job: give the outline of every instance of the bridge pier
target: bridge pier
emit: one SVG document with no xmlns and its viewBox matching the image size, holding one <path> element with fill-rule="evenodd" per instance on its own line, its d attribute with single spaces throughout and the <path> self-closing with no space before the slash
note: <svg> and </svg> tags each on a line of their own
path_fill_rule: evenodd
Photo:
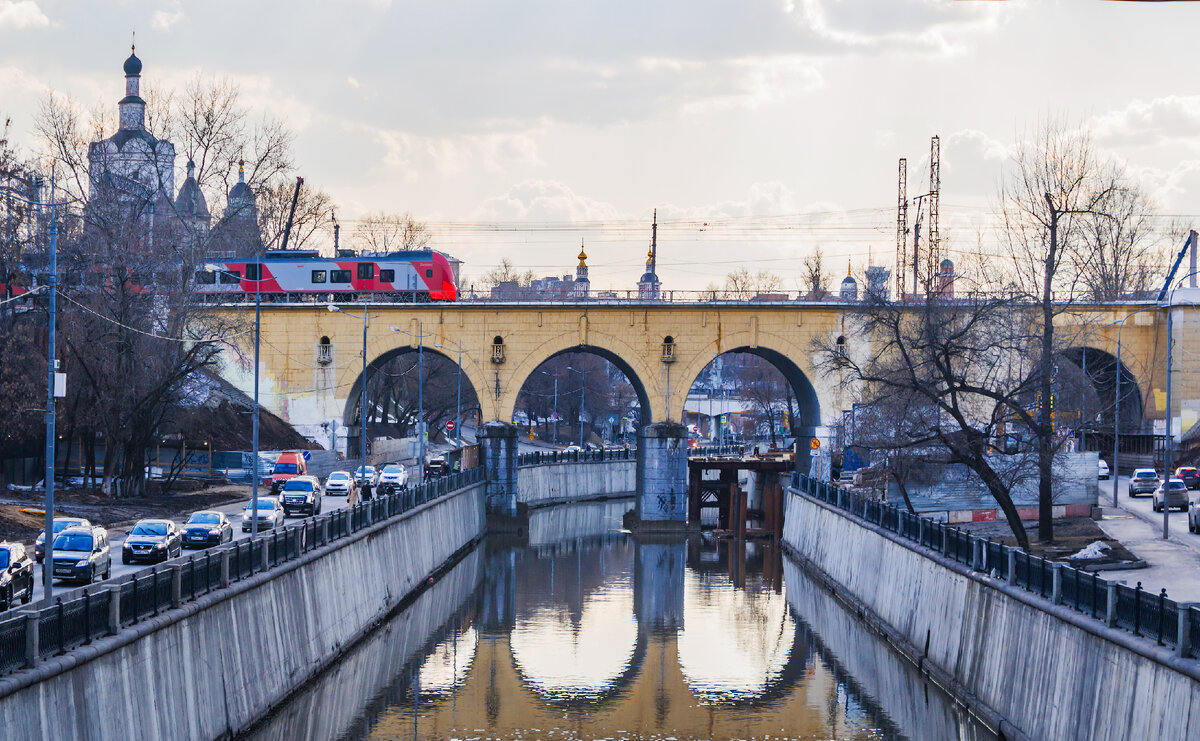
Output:
<svg viewBox="0 0 1200 741">
<path fill-rule="evenodd" d="M 487 513 L 509 517 L 516 517 L 517 510 L 517 431 L 514 425 L 498 421 L 492 421 L 484 424 L 480 429 L 477 436 L 480 447 L 486 480 L 485 499 Z"/>
<path fill-rule="evenodd" d="M 636 515 L 639 530 L 676 530 L 686 528 L 688 499 L 687 430 L 683 425 L 672 423 L 658 423 L 642 428 L 638 434 Z"/>
</svg>

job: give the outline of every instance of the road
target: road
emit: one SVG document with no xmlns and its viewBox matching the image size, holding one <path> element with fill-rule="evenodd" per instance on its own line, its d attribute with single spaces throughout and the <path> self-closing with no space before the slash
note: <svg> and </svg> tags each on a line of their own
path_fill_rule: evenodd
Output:
<svg viewBox="0 0 1200 741">
<path fill-rule="evenodd" d="M 110 552 L 112 556 L 112 579 L 154 567 L 154 565 L 142 563 L 126 565 L 121 563 L 122 547 L 128 530 L 128 529 L 110 530 Z M 237 502 L 212 508 L 229 516 L 234 528 L 234 540 L 248 539 L 250 534 L 241 532 L 241 514 L 247 502 Z M 322 503 L 323 513 L 346 507 L 346 498 L 342 496 L 325 496 Z M 42 576 L 42 564 L 35 563 L 35 590 L 33 607 L 44 598 L 44 590 L 41 582 Z M 54 585 L 54 597 L 61 597 L 71 590 L 81 588 L 78 584 L 68 584 L 56 581 Z M 204 550 L 189 550 L 185 549 L 180 556 L 167 563 L 185 561 L 191 556 L 204 553 Z M 304 521 L 300 516 L 286 519 L 286 524 Z M 191 513 L 187 513 L 177 521 L 181 525 Z M 31 542 L 27 545 L 28 553 L 32 556 L 33 546 Z M 15 600 L 18 604 L 13 608 L 20 608 L 19 600 Z"/>
</svg>

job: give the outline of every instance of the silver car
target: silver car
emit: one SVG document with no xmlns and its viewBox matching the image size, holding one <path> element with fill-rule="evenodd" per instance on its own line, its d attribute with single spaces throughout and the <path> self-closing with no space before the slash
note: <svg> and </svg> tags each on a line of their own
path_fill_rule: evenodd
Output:
<svg viewBox="0 0 1200 741">
<path fill-rule="evenodd" d="M 335 471 L 329 475 L 325 483 L 324 490 L 324 495 L 348 496 L 351 489 L 357 487 L 357 483 L 347 471 Z"/>
<path fill-rule="evenodd" d="M 257 531 L 262 531 L 279 527 L 284 523 L 284 511 L 275 499 L 268 497 L 260 497 L 258 501 L 257 522 Z M 247 503 L 244 509 L 241 520 L 241 528 L 243 532 L 250 532 L 253 528 L 254 519 L 252 519 L 252 503 Z"/>
<path fill-rule="evenodd" d="M 378 476 L 377 487 L 382 490 L 390 487 L 396 490 L 404 488 L 408 480 L 408 474 L 406 468 L 400 464 L 387 464 L 382 469 Z"/>
<path fill-rule="evenodd" d="M 1189 503 L 1188 490 L 1186 485 L 1182 480 L 1172 478 L 1157 488 L 1153 495 L 1153 509 L 1157 512 L 1163 511 L 1164 506 L 1168 509 L 1177 509 L 1187 512 Z"/>
<path fill-rule="evenodd" d="M 1127 493 L 1129 497 L 1133 497 L 1148 494 L 1153 494 L 1161 483 L 1157 473 L 1154 469 L 1136 469 L 1132 474 L 1129 480 Z"/>
</svg>

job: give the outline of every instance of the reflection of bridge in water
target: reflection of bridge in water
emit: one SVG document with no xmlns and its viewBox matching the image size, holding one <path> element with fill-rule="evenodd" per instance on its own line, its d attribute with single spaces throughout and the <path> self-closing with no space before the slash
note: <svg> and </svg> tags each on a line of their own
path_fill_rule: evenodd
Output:
<svg viewBox="0 0 1200 741">
<path fill-rule="evenodd" d="M 492 540 L 484 547 L 483 578 L 474 613 L 404 672 L 389 694 L 395 700 L 372 714 L 371 733 L 387 737 L 441 737 L 486 728 L 488 737 L 527 737 L 532 729 L 570 731 L 579 736 L 605 734 L 721 738 L 772 735 L 834 737 L 856 736 L 873 728 L 875 738 L 905 737 L 886 711 L 851 676 L 808 623 L 794 619 L 782 591 L 783 564 L 777 548 L 728 543 L 705 547 L 696 539 L 639 539 L 613 532 L 601 540 L 544 542 L 533 548 Z M 589 505 L 598 519 L 614 505 Z"/>
</svg>

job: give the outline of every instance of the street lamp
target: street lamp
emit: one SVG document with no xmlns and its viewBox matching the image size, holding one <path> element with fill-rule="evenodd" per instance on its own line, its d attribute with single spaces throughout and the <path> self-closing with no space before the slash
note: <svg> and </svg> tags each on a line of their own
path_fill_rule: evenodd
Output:
<svg viewBox="0 0 1200 741">
<path fill-rule="evenodd" d="M 558 387 L 558 379 L 557 374 L 552 374 L 547 371 L 538 371 L 543 374 L 552 377 L 554 383 L 553 400 L 553 434 L 554 444 L 557 445 L 559 441 L 558 436 L 558 422 L 559 418 L 557 405 Z"/>
<path fill-rule="evenodd" d="M 457 342 L 457 392 L 455 421 L 456 443 L 456 448 L 461 448 L 461 403 L 462 381 L 462 351 L 461 340 Z M 438 349 L 445 349 L 441 344 L 434 344 Z"/>
<path fill-rule="evenodd" d="M 426 451 L 426 439 L 423 400 L 423 340 L 425 336 L 422 323 L 418 320 L 418 331 L 416 335 L 395 326 L 389 327 L 392 331 L 418 338 L 418 420 L 417 424 L 419 453 L 418 462 L 418 481 L 423 483 Z"/>
<path fill-rule="evenodd" d="M 364 303 L 362 319 L 363 323 L 362 362 L 360 406 L 360 466 L 357 478 L 365 481 L 367 476 L 366 459 L 366 418 L 367 412 L 366 401 L 367 365 L 368 312 Z M 358 318 L 330 302 L 327 307 L 330 312 L 337 312 L 353 318 Z"/>
<path fill-rule="evenodd" d="M 258 494 L 260 474 L 259 469 L 259 428 L 260 404 L 259 400 L 260 372 L 261 291 L 262 275 L 262 264 L 257 262 L 257 279 L 250 279 L 228 270 L 215 263 L 208 263 L 204 265 L 207 271 L 225 274 L 254 284 L 255 292 L 255 330 L 254 353 L 254 380 L 253 389 L 254 407 L 252 417 L 252 468 L 251 529 L 251 539 L 255 538 L 258 531 Z"/>
<path fill-rule="evenodd" d="M 580 435 L 580 447 L 583 448 L 584 444 L 584 426 L 585 400 L 586 378 L 585 371 L 572 368 L 568 365 L 567 370 L 581 374 L 581 405 L 579 417 Z"/>
<path fill-rule="evenodd" d="M 1116 376 L 1114 397 L 1114 419 L 1113 464 L 1111 474 L 1113 483 L 1112 498 L 1113 508 L 1118 507 L 1119 472 L 1119 436 L 1120 414 L 1121 386 L 1123 381 L 1121 356 L 1122 352 L 1122 346 L 1121 337 L 1125 323 L 1130 317 L 1140 313 L 1158 308 L 1156 305 L 1135 310 L 1123 318 L 1104 326 L 1118 325 L 1118 335 L 1115 374 Z"/>
<path fill-rule="evenodd" d="M 55 455 L 55 425 L 56 421 L 55 398 L 55 383 L 57 370 L 56 349 L 57 242 L 57 228 L 56 207 L 67 205 L 77 199 L 55 202 L 56 180 L 52 173 L 49 203 L 13 195 L 10 188 L 6 189 L 8 198 L 20 201 L 37 208 L 39 215 L 43 206 L 48 206 L 50 210 L 50 226 L 49 265 L 47 283 L 48 290 L 47 377 L 47 404 L 45 412 L 46 433 L 45 454 L 45 506 L 44 521 L 45 533 L 42 577 L 45 603 L 49 604 L 52 597 L 53 567 L 53 552 L 54 474 L 56 466 Z M 39 176 L 34 182 L 34 187 L 40 189 L 41 180 Z"/>
</svg>

